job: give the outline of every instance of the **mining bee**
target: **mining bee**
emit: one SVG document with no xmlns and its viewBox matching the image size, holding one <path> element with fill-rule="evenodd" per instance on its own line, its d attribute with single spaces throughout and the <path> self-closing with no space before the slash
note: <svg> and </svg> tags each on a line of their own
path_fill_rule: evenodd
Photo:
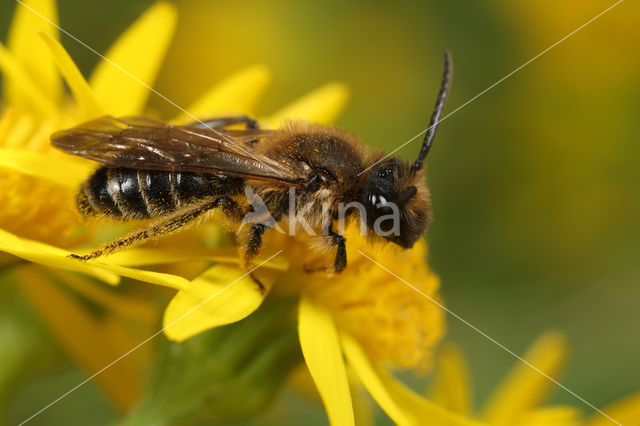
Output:
<svg viewBox="0 0 640 426">
<path fill-rule="evenodd" d="M 260 252 L 263 235 L 289 214 L 290 194 L 294 191 L 297 204 L 305 207 L 303 214 L 306 221 L 319 232 L 320 243 L 335 251 L 335 258 L 327 270 L 339 274 L 347 265 L 345 239 L 335 228 L 339 204 L 358 203 L 364 208 L 353 210 L 367 227 L 372 230 L 377 219 L 388 214 L 392 204 L 398 208 L 399 232 L 381 237 L 403 248 L 411 248 L 424 233 L 430 218 L 430 194 L 425 182 L 423 164 L 431 146 L 449 89 L 452 71 L 451 56 L 446 52 L 443 76 L 436 104 L 418 158 L 411 164 L 396 158 L 388 158 L 381 152 L 372 153 L 358 137 L 347 131 L 332 126 L 293 121 L 276 130 L 259 129 L 255 121 L 245 116 L 214 119 L 187 126 L 166 124 L 152 119 L 135 117 L 117 118 L 106 116 L 51 135 L 52 145 L 68 153 L 96 161 L 102 165 L 83 184 L 76 200 L 81 214 L 101 216 L 119 220 L 157 219 L 147 227 L 106 244 L 102 248 L 85 255 L 71 255 L 82 260 L 88 260 L 139 244 L 147 240 L 176 232 L 201 221 L 207 212 L 218 209 L 232 222 L 240 223 L 255 210 L 245 195 L 248 188 L 260 198 L 271 214 L 270 220 L 258 220 L 245 227 L 239 238 L 241 253 L 247 268 Z M 323 220 L 321 212 L 328 213 L 329 221 Z"/>
</svg>

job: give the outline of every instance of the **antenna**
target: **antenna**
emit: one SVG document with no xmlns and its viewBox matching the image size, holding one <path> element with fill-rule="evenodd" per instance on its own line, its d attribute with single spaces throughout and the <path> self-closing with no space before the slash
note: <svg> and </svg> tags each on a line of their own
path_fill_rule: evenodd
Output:
<svg viewBox="0 0 640 426">
<path fill-rule="evenodd" d="M 422 168 L 424 160 L 429 152 L 435 135 L 450 87 L 452 74 L 452 59 L 450 51 L 445 51 L 444 58 L 444 68 L 442 80 L 438 96 L 431 118 L 429 128 L 428 126 L 418 158 L 411 167 L 411 171 L 414 173 Z"/>
</svg>

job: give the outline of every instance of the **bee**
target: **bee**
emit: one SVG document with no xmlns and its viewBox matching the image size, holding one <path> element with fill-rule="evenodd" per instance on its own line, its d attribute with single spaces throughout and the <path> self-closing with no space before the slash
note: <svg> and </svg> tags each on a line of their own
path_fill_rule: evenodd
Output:
<svg viewBox="0 0 640 426">
<path fill-rule="evenodd" d="M 245 116 L 219 118 L 186 126 L 166 124 L 152 119 L 136 117 L 117 118 L 106 116 L 51 135 L 53 146 L 66 152 L 98 162 L 102 165 L 83 184 L 77 198 L 78 209 L 84 215 L 105 216 L 116 220 L 155 219 L 147 228 L 133 232 L 85 255 L 70 255 L 81 260 L 92 259 L 179 231 L 202 221 L 208 212 L 219 209 L 230 222 L 239 223 L 255 210 L 247 198 L 247 188 L 259 197 L 272 215 L 270 220 L 254 220 L 239 237 L 241 254 L 247 269 L 260 252 L 264 234 L 289 215 L 290 195 L 294 191 L 297 205 L 306 207 L 299 211 L 310 226 L 321 231 L 319 243 L 336 252 L 332 264 L 324 269 L 339 274 L 347 265 L 346 240 L 335 228 L 339 207 L 347 203 L 358 203 L 363 208 L 354 210 L 368 229 L 373 229 L 378 219 L 389 214 L 391 205 L 398 207 L 399 231 L 381 237 L 405 249 L 411 248 L 424 233 L 430 220 L 430 194 L 425 182 L 423 163 L 431 147 L 450 86 L 452 71 L 451 55 L 446 51 L 442 81 L 432 116 L 417 159 L 412 163 L 395 158 L 388 158 L 381 152 L 370 152 L 362 141 L 352 133 L 336 127 L 297 121 L 288 122 L 278 130 L 259 129 L 255 120 Z M 329 220 L 322 220 L 321 210 L 328 214 Z"/>
</svg>

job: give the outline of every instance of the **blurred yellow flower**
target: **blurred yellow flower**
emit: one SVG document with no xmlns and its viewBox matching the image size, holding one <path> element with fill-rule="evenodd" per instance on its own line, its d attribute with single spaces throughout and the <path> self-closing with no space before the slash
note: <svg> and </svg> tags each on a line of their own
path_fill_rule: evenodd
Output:
<svg viewBox="0 0 640 426">
<path fill-rule="evenodd" d="M 586 419 L 578 408 L 564 405 L 550 406 L 543 405 L 550 395 L 557 387 L 546 375 L 556 380 L 564 369 L 568 356 L 568 345 L 565 336 L 557 332 L 547 332 L 538 337 L 523 357 L 527 362 L 536 367 L 539 371 L 518 360 L 515 365 L 496 387 L 482 407 L 477 411 L 473 409 L 473 398 L 469 369 L 462 354 L 454 344 L 444 344 L 439 353 L 435 377 L 427 393 L 432 400 L 439 405 L 467 417 L 477 419 L 485 424 L 495 426 L 509 425 L 520 426 L 548 426 L 611 425 L 617 422 L 624 425 L 640 424 L 640 394 L 633 394 L 603 410 L 606 416 L 596 411 Z"/>
<path fill-rule="evenodd" d="M 545 376 L 519 360 L 515 366 L 502 381 L 489 397 L 482 408 L 477 412 L 472 408 L 473 398 L 468 368 L 462 355 L 456 347 L 449 344 L 442 347 L 439 355 L 437 372 L 429 393 L 435 402 L 463 415 L 476 418 L 491 425 L 520 425 L 551 424 L 568 425 L 579 424 L 579 410 L 569 407 L 541 407 L 550 393 L 557 386 Z M 555 332 L 549 332 L 539 337 L 523 358 L 549 377 L 557 378 L 564 368 L 567 359 L 568 345 L 563 335 Z M 548 421 L 555 418 L 554 422 Z"/>
</svg>

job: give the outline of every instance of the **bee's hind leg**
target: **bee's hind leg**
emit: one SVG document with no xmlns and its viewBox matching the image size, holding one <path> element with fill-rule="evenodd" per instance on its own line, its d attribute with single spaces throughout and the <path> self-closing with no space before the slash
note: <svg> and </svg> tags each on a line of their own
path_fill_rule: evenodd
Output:
<svg viewBox="0 0 640 426">
<path fill-rule="evenodd" d="M 85 255 L 70 254 L 69 257 L 85 261 L 116 252 L 129 247 L 137 246 L 150 239 L 171 234 L 183 228 L 194 225 L 207 212 L 215 208 L 222 208 L 227 215 L 235 216 L 239 216 L 239 208 L 237 203 L 230 197 L 221 197 L 197 205 L 174 215 L 156 222 L 146 229 L 133 232 L 119 239 L 110 242 L 106 244 L 100 249 Z"/>
</svg>

